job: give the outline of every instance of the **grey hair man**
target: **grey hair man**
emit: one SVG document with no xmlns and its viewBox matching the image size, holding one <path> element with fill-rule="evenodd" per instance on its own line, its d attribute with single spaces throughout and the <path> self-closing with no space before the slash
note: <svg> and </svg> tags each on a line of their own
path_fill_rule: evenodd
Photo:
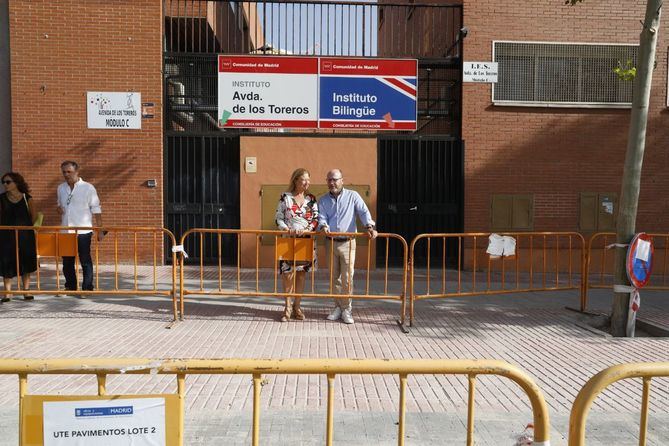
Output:
<svg viewBox="0 0 669 446">
<path fill-rule="evenodd" d="M 332 233 L 356 233 L 356 217 L 360 219 L 361 223 L 366 227 L 368 236 L 372 239 L 377 237 L 376 225 L 367 207 L 362 198 L 357 192 L 344 188 L 344 179 L 341 169 L 332 169 L 327 174 L 326 180 L 329 192 L 322 196 L 318 201 L 319 215 L 319 228 L 327 234 Z M 327 236 L 328 259 L 332 258 L 333 276 L 335 280 L 335 291 L 339 294 L 352 295 L 356 247 L 356 239 L 349 236 Z M 353 324 L 351 297 L 335 298 L 335 307 L 326 318 L 333 321 L 341 319 L 344 323 Z"/>
</svg>

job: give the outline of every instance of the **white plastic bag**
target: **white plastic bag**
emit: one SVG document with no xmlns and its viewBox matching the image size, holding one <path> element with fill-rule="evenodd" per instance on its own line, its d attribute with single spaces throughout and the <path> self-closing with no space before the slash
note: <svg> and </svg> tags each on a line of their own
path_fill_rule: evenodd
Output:
<svg viewBox="0 0 669 446">
<path fill-rule="evenodd" d="M 534 427 L 532 423 L 526 424 L 525 430 L 521 434 L 516 437 L 516 441 L 513 446 L 529 446 L 533 444 L 534 438 Z"/>
</svg>

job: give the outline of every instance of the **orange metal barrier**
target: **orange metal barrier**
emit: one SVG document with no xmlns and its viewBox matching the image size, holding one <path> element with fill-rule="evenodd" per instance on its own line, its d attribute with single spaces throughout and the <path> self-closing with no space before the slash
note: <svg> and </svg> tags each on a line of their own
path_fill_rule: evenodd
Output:
<svg viewBox="0 0 669 446">
<path fill-rule="evenodd" d="M 18 238 L 20 233 L 24 234 L 28 232 L 34 234 L 37 259 L 37 268 L 30 280 L 34 285 L 29 289 L 29 294 L 108 295 L 163 295 L 172 297 L 172 307 L 174 320 L 178 320 L 176 253 L 172 253 L 171 283 L 163 287 L 158 279 L 158 266 L 162 264 L 162 250 L 167 240 L 167 249 L 171 250 L 175 243 L 175 237 L 171 232 L 163 228 L 131 227 L 106 227 L 102 228 L 46 226 L 40 227 L 0 226 L 0 237 Z M 73 231 L 94 230 L 91 245 L 91 255 L 94 267 L 93 283 L 95 290 L 91 291 L 80 290 L 67 290 L 63 289 L 64 281 L 61 275 L 63 256 L 74 257 L 78 286 L 81 281 L 77 248 L 77 234 Z M 28 294 L 28 290 L 23 290 L 22 276 L 16 275 L 16 290 L 0 290 L 0 295 Z M 16 270 L 20 272 L 21 243 L 15 243 L 14 257 L 16 264 Z M 101 241 L 97 241 L 97 235 L 101 230 L 108 234 Z M 119 270 L 132 267 L 132 276 Z M 146 280 L 145 276 L 150 276 L 151 280 Z M 101 270 L 105 270 L 101 277 Z"/>
<path fill-rule="evenodd" d="M 397 446 L 405 445 L 407 388 L 409 375 L 467 375 L 468 390 L 467 432 L 466 445 L 474 446 L 475 402 L 477 378 L 481 375 L 492 375 L 506 378 L 518 384 L 529 400 L 533 412 L 534 428 L 534 446 L 549 446 L 550 425 L 548 408 L 542 393 L 531 377 L 516 366 L 496 360 L 422 360 L 362 359 L 166 359 L 117 358 L 81 358 L 77 359 L 0 359 L 0 375 L 19 375 L 20 427 L 21 437 L 20 444 L 28 444 L 23 440 L 28 434 L 38 438 L 42 433 L 41 405 L 46 398 L 65 400 L 76 398 L 93 400 L 94 396 L 49 396 L 28 394 L 28 375 L 64 375 L 97 375 L 99 399 L 106 395 L 107 374 L 150 374 L 175 375 L 177 379 L 177 393 L 156 395 L 172 403 L 172 410 L 166 412 L 166 426 L 171 430 L 166 436 L 166 445 L 183 445 L 184 419 L 184 402 L 186 395 L 186 375 L 239 374 L 252 375 L 253 386 L 252 445 L 260 445 L 261 398 L 264 376 L 282 374 L 327 375 L 327 391 L 321 392 L 327 399 L 325 446 L 331 446 L 334 441 L 334 425 L 335 381 L 336 375 L 397 375 L 399 379 L 398 431 Z M 30 426 L 22 424 L 26 419 Z M 32 426 L 32 431 L 25 432 Z"/>
<path fill-rule="evenodd" d="M 639 441 L 640 446 L 646 446 L 651 381 L 653 377 L 669 377 L 669 362 L 659 362 L 655 363 L 634 363 L 622 364 L 610 367 L 600 372 L 588 381 L 579 392 L 572 406 L 569 424 L 569 446 L 586 446 L 585 432 L 587 417 L 591 407 L 598 395 L 610 385 L 623 379 L 642 378 L 642 390 Z"/>
<path fill-rule="evenodd" d="M 183 319 L 185 296 L 192 295 L 274 297 L 338 298 L 345 295 L 353 299 L 385 299 L 401 301 L 400 324 L 404 325 L 406 310 L 406 275 L 408 250 L 406 241 L 400 235 L 379 233 L 377 240 L 370 240 L 365 233 L 331 233 L 327 235 L 320 233 L 311 233 L 299 238 L 291 238 L 283 231 L 226 229 L 191 229 L 184 233 L 180 242 L 187 252 L 192 250 L 199 259 L 198 265 L 189 266 L 185 255 L 181 252 L 180 287 L 180 312 Z M 328 237 L 353 237 L 357 239 L 356 264 L 366 264 L 354 270 L 353 290 L 348 294 L 337 294 L 335 288 L 335 280 L 332 269 L 323 265 L 325 259 L 328 265 L 332 264 L 334 240 Z M 329 248 L 326 256 L 320 255 L 319 271 L 311 270 L 307 275 L 309 284 L 303 293 L 284 293 L 278 279 L 278 259 L 295 262 L 311 259 L 313 242 L 321 241 L 320 245 Z M 402 256 L 402 267 L 395 271 L 389 268 L 388 252 L 392 248 L 400 251 Z M 223 253 L 226 248 L 237 250 L 236 265 L 231 270 L 223 266 Z M 372 267 L 375 249 L 385 249 L 385 257 L 376 268 Z M 273 238 L 274 246 L 262 246 L 261 237 Z M 214 266 L 205 266 L 205 256 L 210 261 Z M 246 264 L 242 264 L 242 257 L 247 259 Z M 356 292 L 355 288 L 361 288 L 362 292 Z"/>
<path fill-rule="evenodd" d="M 584 285 L 584 300 L 582 309 L 587 308 L 588 288 L 612 288 L 615 252 L 611 249 L 616 242 L 616 234 L 611 232 L 594 233 L 589 240 L 586 255 L 586 267 Z M 648 283 L 643 290 L 669 290 L 669 233 L 649 233 L 653 240 L 654 247 L 653 270 Z"/>
<path fill-rule="evenodd" d="M 585 241 L 579 233 L 569 232 L 517 232 L 498 234 L 515 238 L 515 255 L 495 258 L 486 253 L 490 233 L 422 234 L 413 239 L 410 246 L 410 313 L 409 322 L 413 325 L 415 300 L 454 297 L 472 295 L 512 293 L 535 291 L 566 290 L 580 290 L 580 302 L 584 305 L 583 273 L 585 262 Z M 417 271 L 415 260 L 419 248 L 426 262 L 424 271 Z M 449 265 L 449 258 L 456 259 Z"/>
</svg>

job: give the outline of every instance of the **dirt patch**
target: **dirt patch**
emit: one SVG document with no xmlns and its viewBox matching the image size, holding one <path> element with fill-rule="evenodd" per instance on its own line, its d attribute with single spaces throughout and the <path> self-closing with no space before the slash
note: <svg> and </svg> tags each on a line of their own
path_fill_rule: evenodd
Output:
<svg viewBox="0 0 669 446">
<path fill-rule="evenodd" d="M 566 308 L 570 310 L 573 316 L 575 325 L 594 334 L 607 337 L 612 337 L 610 329 L 610 316 L 606 314 L 602 313 L 583 312 L 577 311 L 571 308 Z M 663 327 L 637 318 L 634 337 L 669 337 L 669 327 Z"/>
</svg>

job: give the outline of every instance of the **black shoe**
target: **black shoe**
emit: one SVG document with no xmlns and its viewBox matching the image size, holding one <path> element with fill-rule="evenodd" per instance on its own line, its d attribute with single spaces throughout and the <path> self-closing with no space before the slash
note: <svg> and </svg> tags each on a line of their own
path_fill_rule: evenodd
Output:
<svg viewBox="0 0 669 446">
<path fill-rule="evenodd" d="M 11 298 L 7 297 L 8 296 L 4 296 L 0 298 L 0 303 L 8 302 L 11 301 Z"/>
<path fill-rule="evenodd" d="M 29 294 L 25 294 L 23 298 L 24 298 L 25 301 L 30 301 L 34 300 L 34 296 Z"/>
</svg>

